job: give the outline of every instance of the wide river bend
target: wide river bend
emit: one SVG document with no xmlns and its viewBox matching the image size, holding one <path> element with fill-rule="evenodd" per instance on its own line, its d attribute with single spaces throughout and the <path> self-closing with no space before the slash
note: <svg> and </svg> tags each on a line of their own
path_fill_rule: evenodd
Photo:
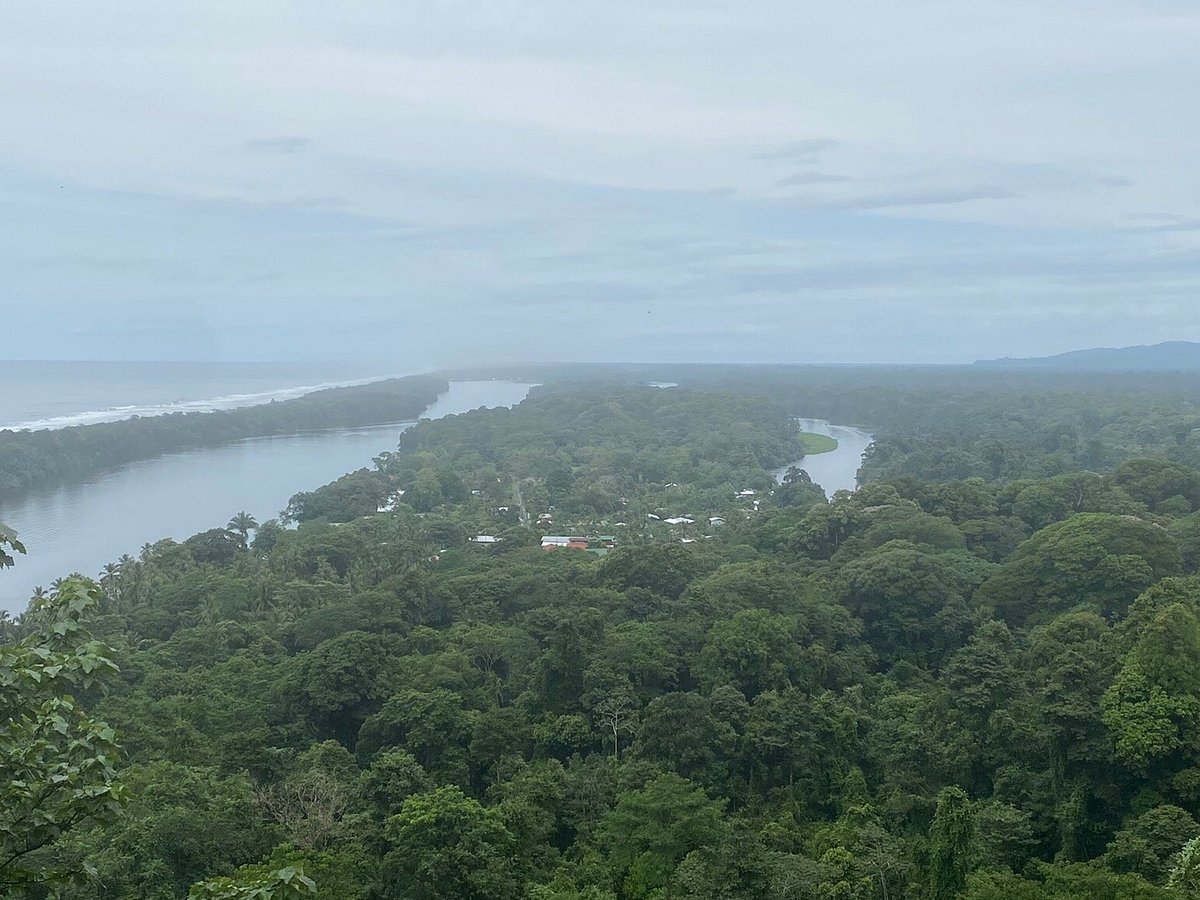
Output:
<svg viewBox="0 0 1200 900">
<path fill-rule="evenodd" d="M 810 455 L 792 464 L 808 473 L 813 482 L 821 486 L 830 499 L 837 490 L 854 491 L 857 486 L 857 474 L 866 451 L 873 441 L 873 435 L 858 428 L 832 424 L 825 420 L 801 418 L 798 422 L 801 431 L 826 435 L 839 441 L 836 449 L 826 453 Z M 776 480 L 781 481 L 789 466 L 785 466 L 775 471 Z"/>
<path fill-rule="evenodd" d="M 224 526 L 235 513 L 245 510 L 261 521 L 278 516 L 294 493 L 313 489 L 370 463 L 378 453 L 395 449 L 400 434 L 414 423 L 249 439 L 221 447 L 194 450 L 137 462 L 74 483 L 29 493 L 0 504 L 0 522 L 17 531 L 29 554 L 17 557 L 15 568 L 0 571 L 0 608 L 15 613 L 25 607 L 35 585 L 48 587 L 55 578 L 77 571 L 95 578 L 103 565 L 127 553 L 136 556 L 143 544 L 168 537 L 180 540 L 207 529 Z M 498 381 L 457 382 L 421 415 L 425 418 L 438 418 L 482 407 L 512 406 L 522 401 L 534 385 Z"/>
<path fill-rule="evenodd" d="M 49 586 L 54 579 L 76 571 L 95 577 L 102 566 L 126 553 L 136 556 L 143 544 L 168 537 L 180 540 L 210 528 L 221 527 L 243 509 L 262 521 L 277 516 L 294 493 L 315 488 L 370 463 L 378 453 L 396 448 L 399 435 L 414 423 L 399 424 L 251 439 L 220 447 L 194 450 L 141 461 L 74 483 L 27 494 L 0 504 L 0 522 L 16 530 L 29 552 L 11 569 L 0 572 L 0 608 L 14 613 L 24 608 L 35 586 Z M 861 430 L 814 419 L 801 419 L 800 429 L 832 436 L 840 442 L 837 450 L 807 457 L 796 464 L 830 495 L 841 489 L 854 490 L 858 467 L 873 436 Z M 516 405 L 527 396 L 532 384 L 495 381 L 455 382 L 422 416 L 434 419 L 479 408 Z M 786 466 L 775 474 L 782 479 Z"/>
</svg>

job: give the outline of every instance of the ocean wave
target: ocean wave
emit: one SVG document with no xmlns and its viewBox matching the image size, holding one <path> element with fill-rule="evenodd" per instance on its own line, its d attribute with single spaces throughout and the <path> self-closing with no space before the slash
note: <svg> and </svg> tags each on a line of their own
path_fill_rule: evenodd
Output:
<svg viewBox="0 0 1200 900">
<path fill-rule="evenodd" d="M 0 425 L 0 430 L 27 431 L 52 430 L 75 426 L 97 424 L 121 421 L 136 417 L 150 417 L 175 413 L 208 412 L 232 409 L 265 403 L 292 399 L 321 390 L 364 385 L 400 376 L 383 375 L 368 378 L 288 387 L 249 393 L 233 394 L 211 398 L 142 405 L 114 406 L 107 408 Z"/>
</svg>

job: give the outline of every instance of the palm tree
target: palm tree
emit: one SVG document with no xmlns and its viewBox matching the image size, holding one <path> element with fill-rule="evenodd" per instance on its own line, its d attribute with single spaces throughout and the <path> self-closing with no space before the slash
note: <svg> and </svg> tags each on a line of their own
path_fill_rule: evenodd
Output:
<svg viewBox="0 0 1200 900">
<path fill-rule="evenodd" d="M 108 562 L 102 569 L 99 574 L 99 584 L 105 591 L 108 596 L 116 598 L 118 582 L 121 572 L 121 568 L 118 563 Z"/>
<path fill-rule="evenodd" d="M 200 624 L 210 628 L 215 628 L 220 620 L 220 607 L 216 600 L 210 596 L 205 596 L 201 602 L 199 608 L 199 618 Z"/>
<path fill-rule="evenodd" d="M 9 613 L 5 610 L 0 610 L 0 644 L 7 644 L 12 630 L 15 623 L 13 621 Z"/>
<path fill-rule="evenodd" d="M 240 536 L 242 550 L 247 547 L 249 536 L 249 532 L 258 528 L 259 524 L 253 516 L 242 510 L 234 516 L 227 525 L 227 530 Z"/>
<path fill-rule="evenodd" d="M 259 585 L 258 589 L 250 601 L 249 607 L 250 611 L 260 618 L 270 618 L 270 614 L 275 610 L 277 601 L 275 580 L 273 576 L 268 575 Z"/>
<path fill-rule="evenodd" d="M 141 588 L 144 577 L 144 565 L 132 556 L 124 553 L 118 560 L 122 582 L 121 597 L 122 601 L 130 601 L 135 603 L 140 599 Z"/>
</svg>

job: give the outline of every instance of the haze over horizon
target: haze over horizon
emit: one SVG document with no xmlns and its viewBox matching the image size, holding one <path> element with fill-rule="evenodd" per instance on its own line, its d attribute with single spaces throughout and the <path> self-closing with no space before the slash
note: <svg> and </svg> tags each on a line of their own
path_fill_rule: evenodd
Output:
<svg viewBox="0 0 1200 900">
<path fill-rule="evenodd" d="M 0 80 L 7 126 L 0 138 L 0 197 L 16 223 L 0 254 L 7 276 L 0 358 L 238 360 L 405 359 L 408 371 L 487 360 L 947 363 L 1200 337 L 1195 305 L 1200 273 L 1200 121 L 1185 115 L 1199 71 L 1200 11 L 1185 2 L 848 3 L 801 8 L 772 0 L 744 3 L 463 3 L 413 8 L 370 1 L 323 7 L 184 2 L 102 8 L 71 2 L 12 7 L 0 40 Z"/>
</svg>

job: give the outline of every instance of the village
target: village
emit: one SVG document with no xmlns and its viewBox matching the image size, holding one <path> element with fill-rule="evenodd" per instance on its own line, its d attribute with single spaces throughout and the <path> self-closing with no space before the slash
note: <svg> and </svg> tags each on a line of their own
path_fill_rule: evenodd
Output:
<svg viewBox="0 0 1200 900">
<path fill-rule="evenodd" d="M 639 540 L 667 540 L 685 544 L 715 538 L 717 530 L 726 524 L 728 513 L 696 517 L 690 514 L 672 513 L 667 507 L 659 507 L 638 520 L 636 526 L 627 521 L 573 522 L 566 533 L 550 533 L 554 525 L 555 511 L 552 506 L 548 511 L 540 513 L 529 525 L 541 533 L 540 544 L 543 550 L 580 550 L 603 556 L 617 547 L 623 536 L 638 536 Z M 762 501 L 756 489 L 744 488 L 733 493 L 732 500 L 745 506 L 740 511 L 747 520 L 760 511 Z M 495 534 L 480 533 L 469 539 L 471 544 L 489 546 L 501 543 L 504 538 Z M 511 506 L 497 506 L 494 511 L 499 515 L 511 513 Z M 681 485 L 671 482 L 664 485 L 664 490 L 678 489 Z M 613 533 L 600 533 L 600 529 L 611 529 Z M 622 498 L 622 503 L 628 506 L 628 498 Z"/>
</svg>

